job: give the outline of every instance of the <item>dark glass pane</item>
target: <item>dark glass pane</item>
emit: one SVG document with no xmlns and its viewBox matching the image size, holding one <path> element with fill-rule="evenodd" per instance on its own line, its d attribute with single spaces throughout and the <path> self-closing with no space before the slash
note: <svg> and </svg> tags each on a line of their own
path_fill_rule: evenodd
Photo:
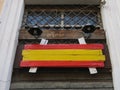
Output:
<svg viewBox="0 0 120 90">
<path fill-rule="evenodd" d="M 64 15 L 65 13 L 65 18 L 64 19 L 65 23 L 63 24 L 68 25 L 84 25 L 89 24 L 96 25 L 97 23 L 97 18 L 95 12 L 94 14 L 87 12 L 89 13 L 77 12 L 65 12 Z"/>
<path fill-rule="evenodd" d="M 61 21 L 60 13 L 58 12 L 51 12 L 48 11 L 44 12 L 29 12 L 29 15 L 28 13 L 26 24 L 29 25 L 37 25 L 35 24 L 40 25 L 59 25 Z"/>
</svg>

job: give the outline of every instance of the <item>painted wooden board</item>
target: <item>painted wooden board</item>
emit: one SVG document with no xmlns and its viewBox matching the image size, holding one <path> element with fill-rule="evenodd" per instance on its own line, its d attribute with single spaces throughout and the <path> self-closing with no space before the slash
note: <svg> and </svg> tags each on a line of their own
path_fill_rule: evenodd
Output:
<svg viewBox="0 0 120 90">
<path fill-rule="evenodd" d="M 73 55 L 80 55 L 78 54 L 82 55 L 86 54 L 87 55 L 93 55 L 91 54 L 96 55 L 102 55 L 102 50 L 87 50 L 83 49 L 85 50 L 81 49 L 52 49 L 48 50 L 44 49 L 46 50 L 42 50 L 38 49 L 40 50 L 24 50 L 22 51 L 22 55 L 44 55 L 42 54 L 47 55 L 60 55 L 60 54 L 64 55 L 68 54 Z"/>
<path fill-rule="evenodd" d="M 35 44 L 26 44 L 24 47 L 24 49 L 103 49 L 104 48 L 103 44 L 49 44 L 45 45 Z"/>
<path fill-rule="evenodd" d="M 32 54 L 23 56 L 23 61 L 105 61 L 105 56 L 103 55 L 30 55 Z"/>
<path fill-rule="evenodd" d="M 104 67 L 105 56 L 103 55 L 102 50 L 104 48 L 103 44 L 49 44 L 45 45 L 35 44 L 27 44 L 24 46 L 24 50 L 22 51 L 23 59 L 21 62 L 20 66 L 23 67 Z"/>
<path fill-rule="evenodd" d="M 20 63 L 20 67 L 104 67 L 104 62 L 97 62 L 93 61 L 87 62 L 73 61 L 75 62 L 69 61 L 23 61 Z"/>
</svg>

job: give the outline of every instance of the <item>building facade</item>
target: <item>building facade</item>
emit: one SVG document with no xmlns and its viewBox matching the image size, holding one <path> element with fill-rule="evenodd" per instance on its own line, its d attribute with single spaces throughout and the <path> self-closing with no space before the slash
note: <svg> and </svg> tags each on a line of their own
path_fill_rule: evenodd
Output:
<svg viewBox="0 0 120 90">
<path fill-rule="evenodd" d="M 101 13 L 102 17 L 103 27 L 105 31 L 107 42 L 108 47 L 109 49 L 112 67 L 112 72 L 114 88 L 116 90 L 120 90 L 120 85 L 119 87 L 120 79 L 119 77 L 120 73 L 120 47 L 119 49 L 120 43 L 120 23 L 119 25 L 120 19 L 120 7 L 119 5 L 120 1 L 118 0 L 85 0 L 87 1 L 81 0 L 63 0 L 65 1 L 55 0 L 1 0 L 0 3 L 0 63 L 0 90 L 9 90 L 10 86 L 12 73 L 14 60 L 16 49 L 18 42 L 19 31 L 21 27 L 22 23 L 23 16 L 25 8 L 24 7 L 26 4 L 31 5 L 41 4 L 42 5 L 56 5 L 61 4 L 59 5 L 69 4 L 67 5 L 74 4 L 83 4 L 100 5 Z"/>
</svg>

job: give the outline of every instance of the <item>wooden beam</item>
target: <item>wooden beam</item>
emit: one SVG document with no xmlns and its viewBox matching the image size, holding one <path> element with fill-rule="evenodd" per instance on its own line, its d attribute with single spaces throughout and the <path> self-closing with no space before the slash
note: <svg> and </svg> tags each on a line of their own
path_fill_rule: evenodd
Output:
<svg viewBox="0 0 120 90">
<path fill-rule="evenodd" d="M 63 0 L 65 1 L 61 0 L 60 1 L 58 0 L 48 0 L 50 1 L 46 0 L 25 0 L 25 4 L 30 5 L 77 5 L 75 4 L 82 5 L 99 5 L 100 4 L 100 0 L 84 0 L 86 1 L 82 0 Z"/>
<path fill-rule="evenodd" d="M 44 38 L 49 39 L 76 39 L 80 38 L 84 36 L 82 30 L 43 30 L 43 33 L 42 34 L 38 39 Z M 97 30 L 93 33 L 92 33 L 90 38 L 88 39 L 105 39 L 105 34 L 104 30 Z M 20 30 L 19 39 L 35 39 L 34 36 L 30 35 L 27 31 L 26 29 L 22 29 Z"/>
</svg>

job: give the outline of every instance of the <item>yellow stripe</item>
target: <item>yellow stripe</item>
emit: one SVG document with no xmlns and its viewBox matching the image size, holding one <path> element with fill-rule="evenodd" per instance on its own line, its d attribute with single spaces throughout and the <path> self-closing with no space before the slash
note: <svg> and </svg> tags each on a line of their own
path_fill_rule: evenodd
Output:
<svg viewBox="0 0 120 90">
<path fill-rule="evenodd" d="M 34 55 L 39 55 L 43 54 L 48 55 L 50 54 L 51 55 L 64 54 L 64 55 L 69 54 L 83 54 L 81 55 L 85 54 L 89 54 L 87 55 L 91 54 L 89 55 L 93 54 L 100 55 L 102 54 L 102 50 L 77 50 L 79 49 L 75 50 L 77 49 L 71 49 L 73 50 L 69 49 L 65 50 L 66 49 L 63 49 L 59 50 L 23 50 L 22 55 L 29 55 L 27 54 L 31 55 L 36 54 Z"/>
<path fill-rule="evenodd" d="M 25 61 L 29 60 L 30 61 L 105 61 L 105 56 L 103 55 L 26 55 L 24 56 L 23 57 L 24 62 Z"/>
</svg>

